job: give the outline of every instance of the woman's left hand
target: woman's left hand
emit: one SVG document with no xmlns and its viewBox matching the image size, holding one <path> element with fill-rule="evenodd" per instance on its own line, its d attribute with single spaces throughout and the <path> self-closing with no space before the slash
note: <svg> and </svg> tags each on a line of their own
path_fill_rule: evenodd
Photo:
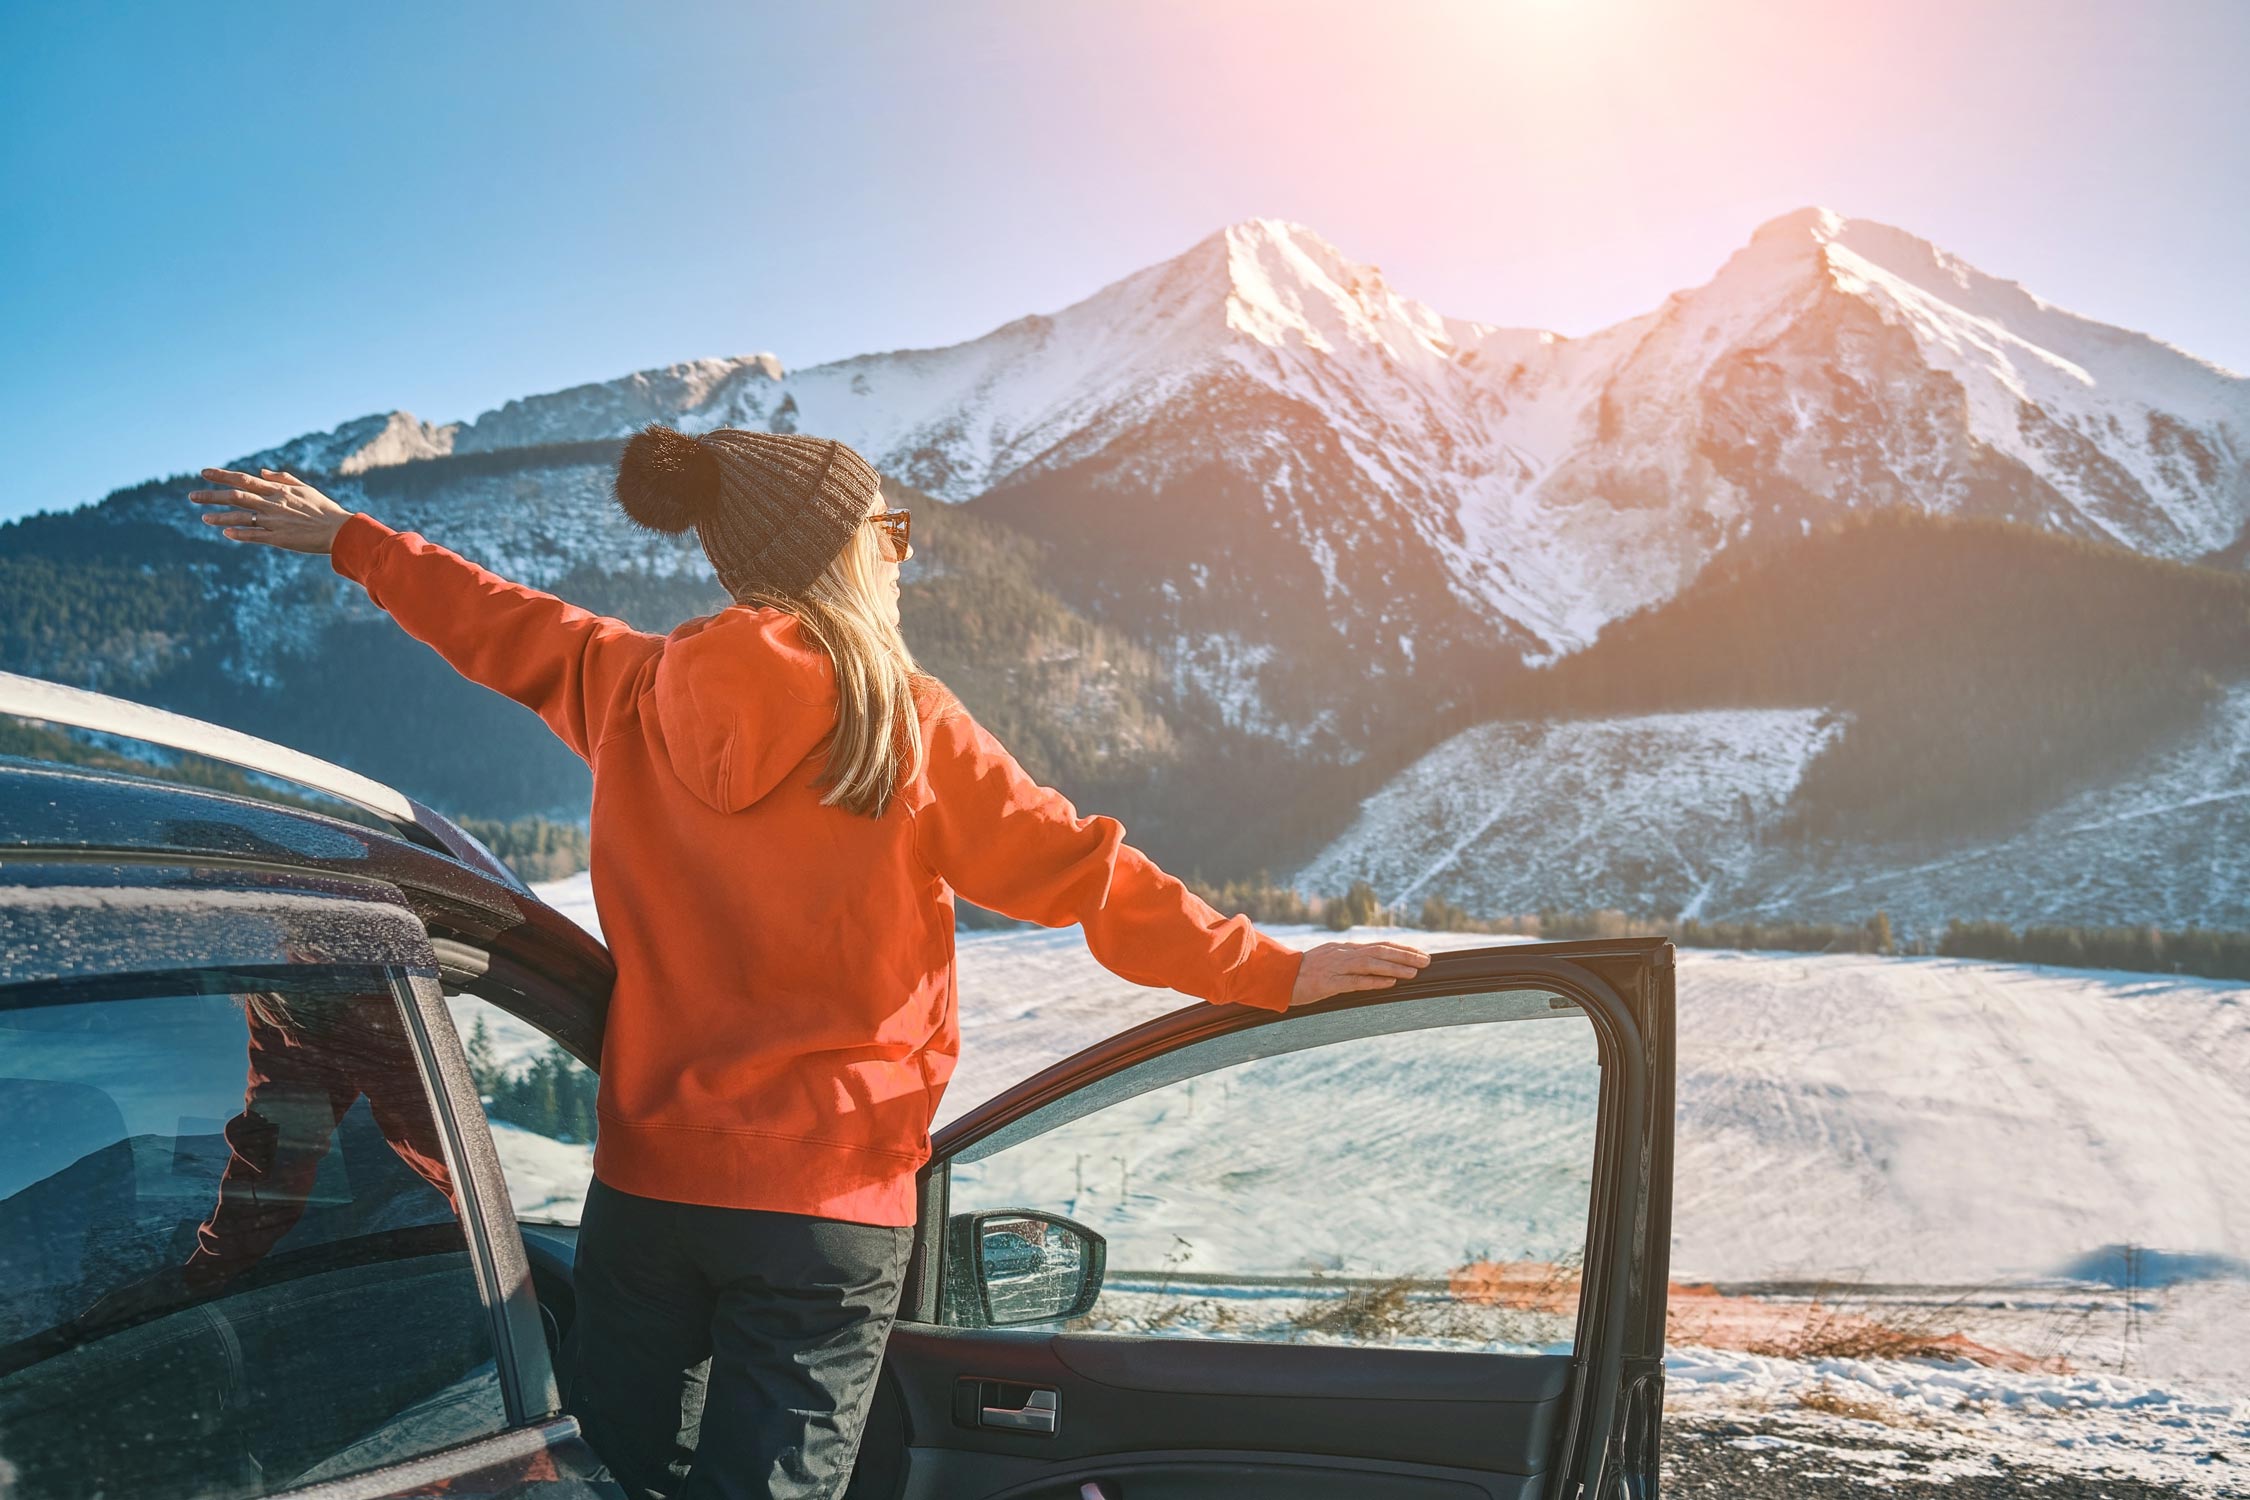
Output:
<svg viewBox="0 0 2250 1500">
<path fill-rule="evenodd" d="M 202 469 L 203 479 L 226 488 L 192 491 L 188 499 L 208 508 L 202 518 L 205 524 L 223 528 L 227 538 L 311 554 L 329 554 L 336 535 L 352 513 L 294 475 L 262 468 L 257 475 L 217 468 Z"/>
<path fill-rule="evenodd" d="M 1430 956 L 1421 949 L 1399 942 L 1328 942 L 1305 951 L 1290 1001 L 1291 1007 L 1313 1003 L 1339 993 L 1388 988 L 1419 973 L 1430 961 Z"/>
</svg>

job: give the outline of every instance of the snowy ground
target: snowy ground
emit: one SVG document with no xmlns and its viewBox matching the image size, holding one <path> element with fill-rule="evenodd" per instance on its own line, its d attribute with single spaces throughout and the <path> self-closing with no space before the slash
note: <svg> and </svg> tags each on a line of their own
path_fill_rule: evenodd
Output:
<svg viewBox="0 0 2250 1500">
<path fill-rule="evenodd" d="M 1967 1363 L 1837 1359 L 1798 1360 L 1688 1347 L 1672 1349 L 1667 1360 L 1667 1445 L 1673 1454 L 1714 1443 L 1734 1450 L 1727 1486 L 1686 1491 L 1698 1495 L 1892 1493 L 1907 1474 L 1931 1485 L 1936 1493 L 2227 1496 L 2250 1495 L 2250 1408 L 2239 1397 L 2099 1372 L 2056 1374 L 2006 1372 Z M 1740 1481 L 1752 1454 L 1792 1458 L 1797 1475 L 1850 1482 L 1831 1489 L 1802 1484 L 1752 1491 Z M 1971 1489 L 1974 1480 L 2010 1480 Z"/>
<path fill-rule="evenodd" d="M 2070 1494 L 2250 1495 L 2250 1087 L 2250 985 L 1959 961 L 1682 951 L 1674 1270 L 1679 1283 L 1716 1283 L 1719 1296 L 1677 1295 L 1668 1415 L 1679 1435 L 1801 1494 L 1817 1475 L 1881 1490 L 1914 1479 L 1993 1494 L 2051 1472 Z M 1075 932 L 962 933 L 963 1058 L 942 1119 L 1114 1031 L 1177 1007 L 1180 997 L 1134 989 L 1095 966 Z M 1156 1326 L 1243 1337 L 1303 1316 L 1309 1289 L 1188 1275 L 1169 1281 L 1121 1275 L 1102 1313 L 1118 1327 Z M 1554 1319 L 1519 1316 L 1480 1327 L 1434 1290 L 1404 1335 L 1460 1345 L 1539 1346 L 1558 1336 Z M 503 1131 L 502 1152 L 550 1217 L 567 1217 L 584 1150 Z M 1403 1225 L 1374 1251 L 1329 1264 L 1339 1276 L 1396 1274 L 1459 1252 L 1459 1224 Z M 1983 1361 L 1843 1357 L 1820 1346 L 1859 1324 L 1972 1342 Z M 1479 1090 L 1423 1083 L 1417 1097 L 1434 1122 L 1507 1158 L 1476 1126 Z M 1430 1169 L 1427 1131 L 1401 1141 L 1400 1180 Z M 590 924 L 582 876 L 543 893 Z M 1135 1166 L 1131 1197 L 1164 1197 L 1160 1166 Z M 1491 940 L 1404 934 L 1438 948 Z M 1284 928 L 1283 939 L 1308 946 L 1328 933 Z M 1796 1350 L 1796 1359 L 1712 1344 Z"/>
<path fill-rule="evenodd" d="M 1952 1284 L 2072 1275 L 2106 1246 L 2133 1243 L 2184 1257 L 2250 1257 L 2250 985 L 1952 960 L 1683 950 L 1679 969 L 1679 1126 L 1673 1266 L 1679 1279 L 1735 1282 L 1815 1279 Z M 962 934 L 963 1057 L 941 1119 L 1114 1031 L 1176 1007 L 1180 997 L 1136 989 L 1098 969 L 1073 931 Z M 1406 934 L 1434 948 L 1492 941 L 1458 935 Z M 1281 928 L 1282 939 L 1306 946 L 1329 935 Z"/>
</svg>

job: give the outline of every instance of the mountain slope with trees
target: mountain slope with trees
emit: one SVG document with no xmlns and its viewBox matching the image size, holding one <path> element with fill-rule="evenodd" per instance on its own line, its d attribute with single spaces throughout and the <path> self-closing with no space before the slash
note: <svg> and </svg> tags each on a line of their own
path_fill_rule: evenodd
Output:
<svg viewBox="0 0 2250 1500">
<path fill-rule="evenodd" d="M 1827 707 L 1850 714 L 1849 726 L 1808 765 L 1793 806 L 1797 829 L 1810 837 L 1948 838 L 2002 829 L 2194 728 L 2219 696 L 2221 682 L 2250 675 L 2250 576 L 2148 557 L 2026 526 L 1890 510 L 1849 517 L 1800 538 L 1724 556 L 1670 602 L 1609 625 L 1593 646 L 1524 681 L 1507 707 L 1508 717 L 1578 716 L 1725 707 Z"/>
<path fill-rule="evenodd" d="M 1524 679 L 1481 706 L 1488 713 L 1390 780 L 1296 877 L 1310 891 L 1330 895 L 1363 878 L 1387 904 L 1434 899 L 1486 917 L 1563 906 L 1614 906 L 1645 917 L 1855 922 L 1881 910 L 1927 940 L 1955 919 L 2044 924 L 2250 927 L 2250 870 L 2239 854 L 2250 833 L 2250 580 L 2237 573 L 2165 562 L 2027 527 L 1891 511 L 1728 557 L 1666 605 L 1612 624 L 1591 648 Z"/>
</svg>

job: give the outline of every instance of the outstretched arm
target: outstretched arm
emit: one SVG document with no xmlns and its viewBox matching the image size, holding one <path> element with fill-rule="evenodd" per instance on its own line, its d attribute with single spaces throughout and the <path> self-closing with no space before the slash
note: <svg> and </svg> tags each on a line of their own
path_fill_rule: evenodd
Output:
<svg viewBox="0 0 2250 1500">
<path fill-rule="evenodd" d="M 612 713 L 627 699 L 638 668 L 660 650 L 661 639 L 499 577 L 412 533 L 396 533 L 367 516 L 354 514 L 292 474 L 262 469 L 258 475 L 206 468 L 204 479 L 225 488 L 192 492 L 190 499 L 207 508 L 202 520 L 236 541 L 331 557 L 337 572 L 353 579 L 412 636 L 437 650 L 462 675 L 534 709 L 579 756 L 589 757 Z"/>
<path fill-rule="evenodd" d="M 1224 917 L 1124 841 L 1122 825 L 1107 817 L 1081 818 L 1062 795 L 1033 781 L 1008 752 L 954 702 L 931 727 L 928 749 L 932 803 L 917 814 L 917 841 L 933 869 L 967 899 L 1007 915 L 1051 926 L 1082 924 L 1090 950 L 1106 968 L 1135 983 L 1172 988 L 1211 1001 L 1278 1010 L 1348 991 L 1386 988 L 1426 966 L 1428 955 L 1401 943 L 1326 943 L 1302 954 L 1258 932 L 1246 917 Z"/>
</svg>

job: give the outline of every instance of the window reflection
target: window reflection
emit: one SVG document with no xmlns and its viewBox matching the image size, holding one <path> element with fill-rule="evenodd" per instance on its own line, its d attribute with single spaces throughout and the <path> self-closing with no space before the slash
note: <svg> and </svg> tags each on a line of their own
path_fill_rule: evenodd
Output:
<svg viewBox="0 0 2250 1500">
<path fill-rule="evenodd" d="M 0 1451 L 15 1468 L 13 1499 L 93 1493 L 248 1495 L 354 1471 L 494 1430 L 505 1423 L 485 1315 L 435 1117 L 393 995 L 315 973 L 283 985 L 189 993 L 93 1000 L 34 994 L 0 1010 Z"/>
</svg>

